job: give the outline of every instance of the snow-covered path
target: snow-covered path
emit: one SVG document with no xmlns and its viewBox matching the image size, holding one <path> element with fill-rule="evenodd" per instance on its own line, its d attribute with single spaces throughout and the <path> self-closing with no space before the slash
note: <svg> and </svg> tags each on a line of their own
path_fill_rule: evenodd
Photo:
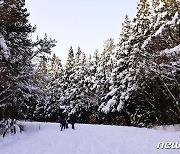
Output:
<svg viewBox="0 0 180 154">
<path fill-rule="evenodd" d="M 143 128 L 123 127 L 114 126 L 94 125 L 75 125 L 77 129 L 73 130 L 71 128 L 61 131 L 60 132 L 59 124 L 53 123 L 25 123 L 27 131 L 21 134 L 13 135 L 9 136 L 4 139 L 0 138 L 0 154 L 130 154 L 134 153 L 141 154 L 153 154 L 157 153 L 168 154 L 176 154 L 180 153 L 180 149 L 156 149 L 157 143 L 161 141 L 166 142 L 170 141 L 179 142 L 180 140 L 180 131 L 175 132 L 155 130 Z M 38 129 L 40 125 L 40 130 Z"/>
</svg>

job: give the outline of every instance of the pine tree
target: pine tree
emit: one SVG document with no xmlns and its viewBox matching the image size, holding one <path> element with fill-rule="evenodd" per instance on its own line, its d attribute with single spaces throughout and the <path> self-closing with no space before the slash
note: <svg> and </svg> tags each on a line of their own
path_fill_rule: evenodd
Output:
<svg viewBox="0 0 180 154">
<path fill-rule="evenodd" d="M 180 56 L 175 52 L 179 44 L 179 32 L 178 28 L 179 24 L 178 21 L 180 18 L 179 13 L 179 9 L 177 3 L 180 2 L 172 0 L 173 1 L 153 1 L 154 15 L 152 18 L 153 24 L 152 23 L 153 29 L 152 34 L 143 42 L 145 42 L 142 47 L 142 50 L 146 51 L 143 56 L 144 57 L 142 66 L 143 66 L 141 70 L 143 75 L 142 77 L 145 82 L 141 83 L 143 85 L 142 90 L 142 94 L 145 96 L 147 104 L 149 103 L 151 107 L 148 113 L 153 113 L 153 119 L 151 119 L 151 122 L 160 124 L 165 123 L 178 123 L 179 119 L 178 117 L 179 113 L 179 106 L 177 102 L 179 96 L 177 94 L 179 90 L 178 85 L 179 80 L 178 75 L 178 67 L 176 66 L 172 66 L 172 63 L 178 63 L 179 59 L 174 58 Z M 169 55 L 167 51 L 175 53 L 173 55 Z M 174 68 L 172 72 L 172 67 Z"/>
<path fill-rule="evenodd" d="M 109 110 L 107 106 L 112 97 L 109 97 L 107 96 L 109 92 L 110 91 L 112 90 L 110 86 L 111 85 L 110 80 L 111 73 L 114 66 L 112 65 L 114 64 L 113 61 L 114 50 L 115 48 L 114 41 L 113 39 L 109 39 L 104 42 L 104 50 L 102 54 L 101 55 L 99 62 L 99 68 L 97 70 L 96 77 L 98 81 L 97 92 L 98 90 L 98 96 L 100 97 L 100 101 L 99 103 L 100 105 L 99 110 L 107 113 L 108 112 L 104 110 L 104 108 L 108 110 L 109 112 L 110 108 L 109 107 Z"/>
<path fill-rule="evenodd" d="M 117 45 L 119 48 L 122 47 L 122 44 L 127 41 L 128 41 L 128 40 L 132 34 L 132 30 L 131 21 L 129 19 L 128 15 L 126 15 L 123 23 L 122 24 L 122 28 L 120 34 L 119 43 Z"/>
<path fill-rule="evenodd" d="M 58 59 L 60 58 L 56 56 L 55 53 L 54 53 L 51 59 L 50 66 L 49 70 L 48 70 L 50 74 L 54 75 L 58 75 L 58 74 L 63 72 L 63 67 L 60 59 Z"/>
<path fill-rule="evenodd" d="M 74 61 L 74 52 L 72 46 L 71 46 L 69 50 L 68 57 L 66 63 L 66 68 L 69 69 L 73 68 L 75 62 Z"/>
<path fill-rule="evenodd" d="M 75 58 L 75 61 L 76 65 L 79 65 L 80 60 L 82 52 L 80 47 L 78 47 Z"/>
<path fill-rule="evenodd" d="M 171 14 L 171 13 L 167 11 L 167 2 L 163 1 L 159 2 L 153 4 L 153 7 L 157 6 L 156 7 L 154 14 L 151 10 L 152 13 L 148 20 L 152 22 L 150 28 L 146 27 L 147 28 L 142 30 L 148 32 L 143 36 L 139 33 L 134 33 L 135 37 L 130 41 L 134 44 L 130 53 L 130 57 L 128 67 L 130 69 L 127 77 L 131 78 L 130 74 L 133 76 L 132 80 L 129 79 L 125 82 L 131 85 L 130 87 L 133 87 L 132 82 L 134 80 L 135 85 L 135 89 L 130 91 L 128 100 L 124 104 L 123 110 L 130 114 L 136 114 L 138 118 L 137 123 L 142 126 L 151 126 L 155 124 L 170 123 L 177 123 L 179 120 L 178 116 L 179 112 L 179 108 L 176 104 L 178 97 L 176 92 L 178 80 L 177 76 L 170 73 L 172 70 L 171 60 L 173 59 L 176 64 L 178 60 L 172 56 L 166 57 L 165 54 L 162 57 L 162 53 L 167 50 L 174 51 L 179 42 L 172 40 L 173 38 L 177 38 L 177 29 L 173 21 L 178 20 L 178 16 L 175 12 Z M 169 26 L 174 27 L 175 31 L 171 31 L 174 37 L 171 36 Z M 173 77 L 172 76 L 176 77 L 172 80 L 168 80 Z M 165 90 L 169 94 L 165 96 Z M 126 87 L 126 93 L 129 91 Z M 134 41 L 135 38 L 138 42 Z M 171 84 L 173 86 L 167 86 Z M 164 102 L 170 102 L 165 104 Z M 167 115 L 171 115 L 171 118 Z M 173 4 L 170 5 L 174 6 Z"/>
<path fill-rule="evenodd" d="M 74 68 L 75 64 L 74 53 L 72 46 L 71 46 L 69 51 L 68 56 L 65 67 L 65 75 L 64 73 L 65 77 L 65 85 L 67 89 L 71 87 L 72 85 L 71 84 L 72 78 L 73 80 Z M 69 91 L 67 94 L 68 96 Z"/>
<path fill-rule="evenodd" d="M 47 58 L 45 56 L 45 55 L 41 57 L 38 68 L 38 72 L 42 74 L 46 74 L 47 72 Z"/>
<path fill-rule="evenodd" d="M 35 78 L 35 74 L 33 69 L 32 58 L 38 54 L 44 52 L 49 52 L 54 45 L 55 41 L 46 39 L 46 43 L 42 38 L 40 43 L 33 43 L 30 37 L 35 30 L 31 25 L 28 20 L 29 13 L 27 13 L 27 9 L 25 7 L 25 0 L 4 0 L 0 2 L 0 35 L 3 36 L 7 46 L 6 55 L 3 54 L 0 63 L 5 69 L 1 70 L 2 78 L 5 78 L 4 82 L 1 87 L 0 92 L 1 93 L 0 98 L 1 104 L 4 104 L 0 107 L 0 111 L 3 119 L 11 118 L 12 119 L 24 119 L 27 117 L 29 108 L 33 103 L 31 105 L 31 101 L 35 99 L 35 94 L 37 90 L 32 82 L 32 78 Z M 48 47 L 46 51 L 39 47 L 36 51 L 32 48 L 40 44 L 43 44 L 43 47 Z"/>
<path fill-rule="evenodd" d="M 0 100 L 6 105 L 3 108 L 3 118 L 17 118 L 17 119 L 21 117 L 23 112 L 24 112 L 22 108 L 26 108 L 25 104 L 23 103 L 27 98 L 29 92 L 28 85 L 28 76 L 27 72 L 32 70 L 30 61 L 27 61 L 27 59 L 32 53 L 31 49 L 32 47 L 32 42 L 30 38 L 29 40 L 29 35 L 35 30 L 27 20 L 28 15 L 27 11 L 24 7 L 26 1 L 5 0 L 0 3 L 0 24 L 1 34 L 6 42 L 8 49 L 9 55 L 8 59 L 2 59 L 1 64 L 5 64 L 6 69 L 3 73 L 3 78 L 6 78 L 5 84 L 2 88 L 3 95 L 0 96 Z"/>
<path fill-rule="evenodd" d="M 54 121 L 54 122 L 58 120 L 58 116 L 60 115 L 62 111 L 61 106 L 63 106 L 64 90 L 65 92 L 64 85 L 64 69 L 61 63 L 61 61 L 54 53 L 51 59 L 50 70 L 50 77 L 49 81 L 47 85 L 47 89 L 48 93 L 46 97 L 47 97 L 47 105 L 45 111 L 46 109 L 45 119 L 49 121 Z"/>
<path fill-rule="evenodd" d="M 49 70 L 50 74 L 54 74 L 56 69 L 56 57 L 55 53 L 54 53 L 51 59 L 50 66 Z"/>
<path fill-rule="evenodd" d="M 149 35 L 151 30 L 150 28 L 151 20 L 150 21 L 151 14 L 150 5 L 148 1 L 146 0 L 140 0 L 140 2 L 138 4 L 137 11 L 138 9 L 136 16 L 133 20 L 133 37 L 136 37 L 133 39 L 133 43 L 137 43 L 140 44 L 142 43 L 144 39 L 146 39 L 148 35 Z"/>
</svg>

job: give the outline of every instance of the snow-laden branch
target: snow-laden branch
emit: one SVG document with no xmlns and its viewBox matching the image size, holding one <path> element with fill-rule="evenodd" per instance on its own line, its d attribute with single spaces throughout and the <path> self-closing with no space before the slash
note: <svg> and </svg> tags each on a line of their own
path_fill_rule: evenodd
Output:
<svg viewBox="0 0 180 154">
<path fill-rule="evenodd" d="M 4 57 L 7 61 L 10 56 L 10 53 L 4 39 L 2 35 L 1 34 L 0 32 L 0 55 L 1 53 L 3 57 Z"/>
<path fill-rule="evenodd" d="M 0 91 L 0 96 L 6 92 L 11 88 L 13 84 L 10 84 L 10 85 L 1 92 Z"/>
</svg>

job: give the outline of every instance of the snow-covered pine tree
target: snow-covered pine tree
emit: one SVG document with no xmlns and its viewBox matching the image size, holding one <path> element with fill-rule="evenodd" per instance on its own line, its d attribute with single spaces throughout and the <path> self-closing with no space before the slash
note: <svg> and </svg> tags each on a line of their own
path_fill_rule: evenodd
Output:
<svg viewBox="0 0 180 154">
<path fill-rule="evenodd" d="M 32 50 L 32 42 L 28 35 L 34 32 L 35 28 L 31 26 L 27 19 L 29 15 L 24 7 L 26 1 L 20 0 L 5 0 L 0 2 L 0 27 L 1 31 L 0 32 L 6 42 L 8 49 L 9 57 L 8 55 L 1 60 L 1 64 L 3 64 L 6 68 L 1 71 L 2 78 L 5 79 L 2 84 L 0 95 L 2 113 L 1 111 L 2 118 L 10 118 L 15 119 L 23 118 L 23 115 L 27 107 L 25 102 L 29 99 L 30 89 L 28 78 L 29 78 L 29 74 L 32 70 L 31 64 L 30 60 L 27 60 L 32 53 L 31 48 Z"/>
<path fill-rule="evenodd" d="M 147 104 L 149 103 L 151 107 L 148 113 L 152 113 L 153 117 L 149 119 L 148 123 L 152 122 L 158 124 L 170 124 L 179 122 L 179 88 L 178 89 L 179 81 L 179 66 L 178 68 L 179 60 L 179 47 L 180 41 L 179 43 L 180 38 L 179 37 L 180 31 L 178 30 L 180 17 L 179 12 L 179 4 L 178 6 L 179 1 L 174 0 L 170 1 L 165 1 L 153 1 L 152 5 L 154 12 L 152 18 L 152 24 L 153 30 L 151 34 L 144 42 L 141 48 L 144 52 L 141 70 L 143 75 L 141 76 L 145 82 L 142 83 L 142 93 L 146 99 Z"/>
<path fill-rule="evenodd" d="M 135 114 L 136 116 L 136 123 L 139 123 L 139 119 L 142 117 L 142 113 L 140 112 L 147 113 L 149 109 L 149 105 L 146 105 L 145 102 L 140 93 L 139 90 L 141 90 L 141 84 L 144 82 L 140 76 L 141 72 L 140 71 L 141 67 L 140 62 L 143 61 L 143 50 L 141 50 L 141 47 L 144 41 L 144 39 L 148 38 L 151 32 L 151 28 L 149 26 L 151 23 L 151 13 L 149 1 L 145 0 L 140 0 L 138 4 L 136 17 L 135 17 L 133 21 L 132 32 L 132 37 L 129 38 L 129 41 L 127 41 L 130 46 L 128 50 L 128 62 L 126 66 L 126 69 L 122 72 L 125 76 L 123 78 L 122 83 L 121 95 L 120 97 L 121 111 L 124 112 L 124 116 L 128 118 L 126 118 L 126 123 L 130 125 L 130 115 Z M 143 120 L 145 121 L 145 117 Z"/>
<path fill-rule="evenodd" d="M 9 82 L 6 77 L 7 76 L 9 71 L 8 70 L 8 65 L 5 63 L 8 63 L 10 57 L 10 53 L 7 46 L 3 36 L 0 33 L 0 119 L 1 121 L 4 117 L 3 116 L 3 106 L 7 105 L 6 104 L 5 101 L 3 104 L 3 99 L 7 99 L 5 98 L 8 97 L 7 92 L 9 88 L 10 84 L 10 80 Z"/>
<path fill-rule="evenodd" d="M 49 56 L 47 55 L 49 54 L 53 51 L 50 50 L 55 46 L 56 41 L 53 39 L 48 39 L 47 35 L 46 33 L 43 39 L 40 39 L 37 37 L 36 43 L 35 41 L 33 44 L 33 48 L 34 46 L 33 52 L 29 59 L 33 62 L 33 66 L 32 64 L 33 70 L 33 74 L 30 79 L 30 83 L 34 90 L 32 91 L 32 95 L 31 99 L 28 103 L 28 114 L 27 118 L 29 119 L 38 120 L 44 121 L 47 116 L 46 110 L 48 102 L 48 90 L 47 86 L 50 81 L 50 73 L 48 67 Z"/>
<path fill-rule="evenodd" d="M 130 115 L 136 113 L 136 103 L 137 99 L 136 96 L 136 92 L 138 88 L 138 85 L 136 84 L 138 79 L 139 67 L 138 61 L 140 60 L 140 54 L 141 52 L 140 47 L 145 37 L 148 37 L 149 31 L 148 26 L 150 22 L 149 15 L 150 15 L 149 4 L 147 1 L 143 1 L 141 0 L 138 5 L 138 11 L 136 16 L 134 20 L 134 23 L 132 29 L 130 22 L 127 17 L 126 17 L 124 22 L 122 26 L 122 31 L 120 37 L 120 41 L 118 44 L 118 49 L 115 55 L 117 60 L 116 67 L 113 71 L 111 81 L 114 81 L 112 87 L 115 87 L 111 89 L 114 89 L 107 94 L 116 100 L 107 103 L 102 109 L 103 110 L 108 112 L 112 112 L 112 111 L 121 113 L 117 116 L 123 117 L 119 119 L 118 118 L 119 122 L 117 123 L 122 123 L 128 125 L 130 124 Z"/>
<path fill-rule="evenodd" d="M 68 112 L 72 109 L 72 105 L 70 108 L 70 104 L 71 104 L 75 103 L 71 100 L 76 98 L 74 98 L 75 94 L 75 89 L 76 85 L 74 84 L 75 66 L 75 57 L 74 52 L 72 47 L 71 45 L 68 53 L 68 57 L 66 61 L 66 64 L 64 68 L 64 76 L 63 78 L 64 82 L 63 86 L 64 92 L 64 97 L 62 101 L 63 107 L 64 112 L 68 110 Z"/>
<path fill-rule="evenodd" d="M 53 55 L 50 62 L 50 66 L 48 73 L 49 71 L 49 81 L 47 85 L 47 92 L 48 90 L 47 99 L 46 117 L 46 120 L 50 121 L 54 121 L 54 122 L 58 120 L 58 115 L 59 117 L 62 112 L 64 110 L 60 108 L 64 105 L 64 90 L 66 90 L 62 88 L 64 88 L 64 69 L 61 63 L 61 61 L 54 53 Z"/>
<path fill-rule="evenodd" d="M 171 14 L 166 12 L 169 9 L 163 9 L 166 11 L 163 13 L 161 7 L 164 6 L 168 7 L 166 2 L 162 5 L 161 1 L 157 7 L 160 12 L 157 14 L 151 10 L 148 14 L 151 13 L 146 19 L 150 20 L 148 21 L 139 17 L 140 21 L 136 20 L 133 30 L 134 35 L 129 39 L 131 46 L 129 54 L 129 59 L 127 64 L 126 74 L 123 78 L 122 83 L 124 83 L 124 91 L 122 88 L 120 91 L 121 95 L 120 99 L 127 97 L 126 101 L 123 101 L 122 111 L 129 115 L 134 114 L 136 115 L 136 122 L 140 126 L 151 126 L 155 124 L 173 123 L 177 123 L 179 120 L 178 115 L 179 109 L 177 101 L 179 97 L 177 94 L 179 90 L 178 90 L 177 86 L 179 83 L 177 75 L 178 69 L 177 65 L 180 61 L 173 56 L 171 56 L 165 52 L 169 51 L 167 48 L 178 57 L 178 44 L 177 39 L 172 40 L 174 35 L 174 38 L 178 38 L 179 32 L 173 23 L 176 23 L 176 27 L 179 19 L 178 13 L 174 13 L 170 18 L 163 18 L 165 14 Z M 141 23 L 143 25 L 148 25 L 143 22 L 154 21 L 154 18 L 162 22 L 151 22 L 150 28 L 141 29 L 141 31 L 136 31 L 137 23 Z M 171 34 L 166 25 L 171 25 L 175 31 L 171 30 L 172 34 Z M 174 70 L 172 66 L 173 61 L 176 66 Z M 161 24 L 163 25 L 156 29 L 156 25 L 158 25 Z M 143 5 L 145 1 L 141 1 Z M 175 6 L 175 3 L 170 5 Z M 155 17 L 161 14 L 158 18 Z M 148 4 L 143 6 L 149 6 Z M 128 121 L 129 117 L 128 115 L 127 120 Z M 175 75 L 172 73 L 176 72 Z M 168 93 L 165 95 L 166 91 Z"/>
<path fill-rule="evenodd" d="M 49 41 L 47 38 L 45 43 L 41 38 L 41 42 L 37 43 L 33 43 L 30 37 L 35 30 L 35 28 L 31 26 L 27 18 L 28 18 L 29 14 L 24 6 L 25 6 L 25 0 L 0 0 L 0 30 L 1 28 L 0 34 L 4 39 L 6 43 L 8 50 L 6 50 L 6 57 L 2 56 L 0 63 L 2 64 L 4 68 L 1 72 L 1 77 L 5 79 L 1 87 L 0 96 L 0 104 L 1 118 L 6 119 L 10 118 L 13 119 L 26 119 L 31 102 L 35 92 L 37 89 L 33 87 L 32 80 L 35 74 L 33 70 L 32 58 L 38 54 L 42 52 L 50 51 L 44 51 L 42 47 L 37 50 L 33 50 L 33 48 L 41 43 L 44 48 L 48 46 L 50 50 L 54 45 L 54 40 Z"/>
<path fill-rule="evenodd" d="M 150 28 L 151 21 L 150 19 L 151 15 L 150 4 L 148 0 L 140 0 L 138 4 L 137 11 L 135 18 L 133 20 L 133 37 L 136 37 L 133 40 L 133 44 L 137 44 L 136 43 L 140 45 L 140 43 L 142 43 L 147 37 L 150 33 L 151 29 Z"/>
<path fill-rule="evenodd" d="M 63 71 L 63 67 L 61 62 L 61 58 L 60 60 L 58 56 L 55 55 L 57 54 L 54 53 L 50 61 L 50 65 L 48 69 L 48 73 L 52 75 L 53 76 L 55 76 L 61 74 L 62 76 Z"/>
<path fill-rule="evenodd" d="M 82 51 L 80 47 L 78 47 L 78 49 L 75 55 L 76 55 L 74 61 L 74 65 L 70 74 L 69 74 L 71 78 L 68 83 L 65 92 L 65 103 L 66 107 L 65 111 L 66 111 L 70 114 L 76 114 L 79 118 L 78 117 L 79 122 L 89 122 L 89 117 L 91 113 L 90 108 L 93 108 L 93 103 L 91 91 L 90 87 L 92 82 L 90 74 L 90 68 L 87 67 L 87 62 L 85 53 L 83 52 Z"/>
<path fill-rule="evenodd" d="M 38 73 L 42 74 L 46 74 L 47 72 L 47 59 L 45 55 L 41 56 L 40 59 L 38 69 Z"/>
<path fill-rule="evenodd" d="M 78 65 L 80 61 L 80 59 L 82 52 L 80 47 L 78 45 L 77 53 L 76 51 L 75 57 L 75 61 L 76 65 Z"/>
<path fill-rule="evenodd" d="M 43 56 L 40 56 L 39 62 L 37 70 L 38 77 L 36 82 L 37 82 L 36 85 L 41 91 L 41 95 L 39 92 L 39 96 L 36 99 L 36 105 L 34 113 L 34 116 L 33 116 L 35 120 L 44 121 L 45 121 L 46 115 L 46 110 L 48 105 L 47 98 L 47 94 L 48 94 L 47 90 L 47 86 L 49 81 L 48 71 L 47 62 L 48 64 L 48 59 L 46 55 L 41 55 Z"/>
<path fill-rule="evenodd" d="M 116 61 L 114 61 L 115 51 L 114 39 L 113 41 L 112 37 L 104 42 L 104 50 L 101 55 L 100 57 L 98 66 L 96 74 L 95 74 L 97 82 L 97 90 L 96 90 L 99 97 L 99 102 L 100 120 L 101 120 L 107 116 L 108 115 L 103 115 L 104 112 L 107 113 L 111 110 L 111 107 L 108 105 L 113 102 L 113 103 L 117 101 L 109 95 L 108 95 L 113 88 L 111 85 L 111 75 L 112 71 L 114 68 Z M 107 119 L 106 118 L 105 123 L 109 123 L 112 119 Z"/>
<path fill-rule="evenodd" d="M 56 57 L 55 52 L 52 56 L 50 63 L 50 66 L 48 67 L 50 67 L 48 71 L 50 74 L 56 74 L 57 67 L 56 62 Z"/>
<path fill-rule="evenodd" d="M 125 88 L 124 83 L 122 82 L 126 74 L 128 73 L 126 69 L 127 69 L 129 58 L 130 45 L 129 38 L 131 37 L 132 33 L 131 23 L 127 15 L 122 25 L 122 29 L 120 35 L 119 41 L 117 45 L 115 53 L 111 56 L 112 63 L 113 65 L 112 70 L 108 73 L 110 73 L 108 77 L 108 82 L 109 84 L 108 89 L 105 93 L 104 98 L 106 101 L 101 104 L 99 108 L 102 112 L 107 113 L 103 116 L 105 116 L 107 123 L 112 124 L 120 124 L 124 123 L 124 117 L 120 118 L 122 114 L 120 112 L 122 105 L 123 104 L 121 99 L 119 98 L 122 98 L 121 95 L 123 92 L 123 88 Z"/>
<path fill-rule="evenodd" d="M 132 34 L 132 29 L 131 22 L 128 16 L 129 15 L 126 15 L 123 23 L 122 24 L 120 35 L 119 41 L 117 45 L 117 49 L 118 48 L 117 50 L 120 50 L 120 48 L 121 48 L 123 43 L 127 41 L 128 41 L 128 40 Z M 117 57 L 116 55 L 117 59 L 119 59 L 118 55 Z M 118 53 L 117 51 L 116 53 Z"/>
</svg>

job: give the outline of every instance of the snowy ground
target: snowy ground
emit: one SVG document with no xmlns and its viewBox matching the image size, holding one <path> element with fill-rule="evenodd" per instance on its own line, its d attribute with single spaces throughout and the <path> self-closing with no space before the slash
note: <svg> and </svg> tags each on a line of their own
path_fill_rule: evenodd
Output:
<svg viewBox="0 0 180 154">
<path fill-rule="evenodd" d="M 4 138 L 0 137 L 0 154 L 134 154 L 170 154 L 180 154 L 180 149 L 157 149 L 157 144 L 160 140 L 165 142 L 169 141 L 180 142 L 180 131 L 173 127 L 165 130 L 158 128 L 158 130 L 152 129 L 140 128 L 126 127 L 114 126 L 92 125 L 75 124 L 76 129 L 72 130 L 71 128 L 61 131 L 60 132 L 59 124 L 55 123 L 37 123 L 35 122 L 31 123 L 27 122 L 29 123 L 25 123 L 25 127 L 26 131 L 21 134 L 11 135 Z M 40 130 L 38 129 L 40 125 Z"/>
</svg>

